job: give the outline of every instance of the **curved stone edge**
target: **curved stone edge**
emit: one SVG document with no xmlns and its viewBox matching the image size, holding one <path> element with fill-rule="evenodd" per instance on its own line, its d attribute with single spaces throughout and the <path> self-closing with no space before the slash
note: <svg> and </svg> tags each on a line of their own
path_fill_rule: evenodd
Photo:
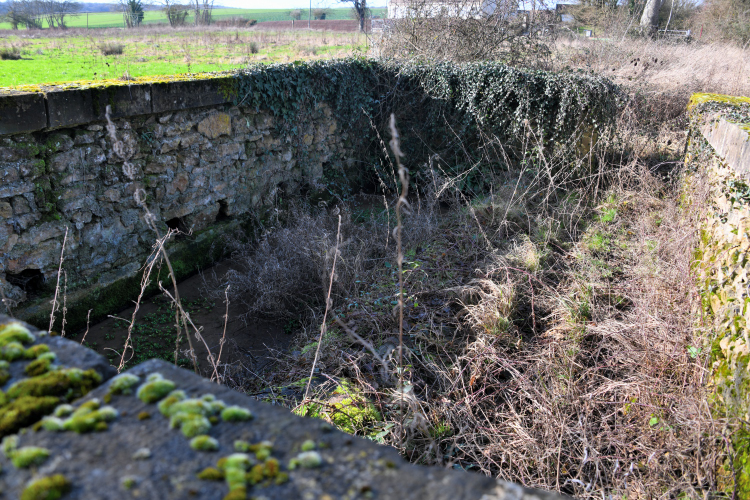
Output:
<svg viewBox="0 0 750 500">
<path fill-rule="evenodd" d="M 310 439 L 317 443 L 324 462 L 320 468 L 290 471 L 290 481 L 282 485 L 259 486 L 249 494 L 262 493 L 266 499 L 302 498 L 306 493 L 318 498 L 345 498 L 354 490 L 369 494 L 369 498 L 429 500 L 561 500 L 566 497 L 554 493 L 534 490 L 473 473 L 411 464 L 399 456 L 395 449 L 338 431 L 320 420 L 296 416 L 284 408 L 261 402 L 161 360 L 150 360 L 126 371 L 143 379 L 149 374 L 157 373 L 172 381 L 190 397 L 211 394 L 230 405 L 238 405 L 250 409 L 256 418 L 246 423 L 216 422 L 209 433 L 222 444 L 218 453 L 199 453 L 190 449 L 189 442 L 179 431 L 168 428 L 166 418 L 160 415 L 154 404 L 143 403 L 133 395 L 111 397 L 108 403 L 117 409 L 119 416 L 106 431 L 86 434 L 25 431 L 19 434 L 20 446 L 42 446 L 51 452 L 50 459 L 37 469 L 17 469 L 4 457 L 0 457 L 0 485 L 9 498 L 17 498 L 29 482 L 41 476 L 64 474 L 72 483 L 72 491 L 64 498 L 87 499 L 100 498 L 103 491 L 126 493 L 122 486 L 124 478 L 134 478 L 139 498 L 220 498 L 226 491 L 225 484 L 197 480 L 195 474 L 230 453 L 235 439 L 252 441 L 269 440 L 274 443 L 273 455 L 284 467 L 299 451 L 300 443 Z M 88 349 L 65 339 L 41 336 L 39 331 L 29 328 L 71 365 L 77 360 L 86 361 L 85 367 L 104 371 L 103 375 L 109 379 L 114 369 L 100 366 L 103 359 Z M 108 402 L 109 384 L 105 382 L 73 405 L 96 398 Z M 134 453 L 148 447 L 147 459 L 134 459 Z M 0 324 L 16 320 L 0 315 Z M 146 419 L 139 418 L 145 411 L 151 415 Z"/>
</svg>

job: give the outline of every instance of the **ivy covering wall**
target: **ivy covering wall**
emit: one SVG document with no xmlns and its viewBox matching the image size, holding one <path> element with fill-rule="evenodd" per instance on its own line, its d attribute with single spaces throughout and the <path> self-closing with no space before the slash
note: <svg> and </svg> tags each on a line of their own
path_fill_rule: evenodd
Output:
<svg viewBox="0 0 750 500">
<path fill-rule="evenodd" d="M 280 126 L 295 134 L 307 111 L 322 100 L 332 107 L 335 115 L 357 137 L 370 143 L 363 151 L 374 158 L 383 151 L 379 138 L 388 141 L 387 123 L 391 113 L 395 113 L 402 138 L 402 148 L 413 171 L 437 153 L 457 174 L 482 158 L 487 160 L 486 145 L 488 140 L 503 146 L 504 153 L 494 159 L 506 158 L 531 138 L 549 152 L 576 145 L 583 136 L 603 133 L 611 127 L 623 98 L 619 88 L 606 78 L 577 72 L 556 73 L 539 71 L 524 71 L 495 62 L 460 64 L 452 63 L 403 65 L 359 58 L 341 60 L 253 66 L 238 73 L 232 96 L 236 104 L 269 110 L 281 119 Z"/>
</svg>

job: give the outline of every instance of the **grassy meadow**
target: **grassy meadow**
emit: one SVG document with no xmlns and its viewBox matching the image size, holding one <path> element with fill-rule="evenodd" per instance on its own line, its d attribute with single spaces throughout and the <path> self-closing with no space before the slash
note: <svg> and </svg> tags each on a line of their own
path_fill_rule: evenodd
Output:
<svg viewBox="0 0 750 500">
<path fill-rule="evenodd" d="M 259 22 L 274 21 L 291 21 L 290 9 L 230 9 L 217 9 L 213 11 L 213 20 L 219 20 L 239 17 L 247 19 L 254 19 Z M 101 13 L 82 14 L 69 18 L 67 24 L 69 28 L 115 28 L 124 26 L 122 14 L 118 12 L 99 12 Z M 145 12 L 143 24 L 167 24 L 166 15 L 160 10 L 150 10 Z M 329 9 L 326 18 L 332 20 L 351 19 L 351 10 L 346 8 Z M 373 15 L 383 17 L 385 14 L 386 8 L 377 8 L 373 10 Z M 9 23 L 0 23 L 0 30 L 9 30 L 11 27 Z M 190 24 L 195 20 L 191 14 L 186 20 L 186 24 Z"/>
<path fill-rule="evenodd" d="M 237 29 L 220 30 L 200 28 L 128 30 L 67 31 L 62 36 L 26 38 L 23 32 L 16 32 L 0 40 L 0 50 L 16 50 L 22 59 L 15 60 L 0 60 L 0 87 L 4 87 L 84 80 L 102 80 L 128 77 L 136 77 L 229 70 L 255 62 L 268 63 L 344 56 L 366 50 L 365 36 L 353 33 L 311 32 L 272 32 Z M 122 54 L 105 55 L 105 52 L 117 52 L 121 48 Z"/>
</svg>

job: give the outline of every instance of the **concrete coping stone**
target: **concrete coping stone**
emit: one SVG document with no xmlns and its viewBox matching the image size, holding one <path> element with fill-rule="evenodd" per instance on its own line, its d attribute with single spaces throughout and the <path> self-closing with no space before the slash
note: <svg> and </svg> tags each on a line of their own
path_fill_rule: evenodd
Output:
<svg viewBox="0 0 750 500">
<path fill-rule="evenodd" d="M 104 120 L 107 104 L 112 108 L 111 118 L 117 118 L 165 112 L 222 104 L 231 102 L 231 82 L 234 77 L 234 71 L 194 75 L 180 75 L 147 79 L 140 81 L 87 82 L 53 85 L 23 86 L 16 89 L 0 89 L 0 135 L 7 135 L 70 127 Z"/>
</svg>

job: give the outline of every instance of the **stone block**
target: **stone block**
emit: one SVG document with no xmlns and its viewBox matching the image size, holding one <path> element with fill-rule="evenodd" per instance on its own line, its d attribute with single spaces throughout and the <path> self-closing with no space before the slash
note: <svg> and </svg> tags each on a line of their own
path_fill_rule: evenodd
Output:
<svg viewBox="0 0 750 500">
<path fill-rule="evenodd" d="M 32 192 L 36 186 L 31 182 L 15 182 L 17 183 L 0 184 L 0 198 L 6 198 L 20 195 L 26 193 Z"/>
<path fill-rule="evenodd" d="M 207 137 L 212 139 L 216 139 L 222 135 L 231 135 L 231 117 L 226 113 L 212 113 L 198 124 L 198 131 Z"/>
<path fill-rule="evenodd" d="M 222 87 L 232 85 L 231 78 L 216 78 L 206 80 L 180 81 L 157 83 L 152 84 L 152 90 L 153 112 L 156 113 L 222 104 L 230 102 L 232 97 L 222 91 Z"/>
<path fill-rule="evenodd" d="M 46 97 L 48 109 L 48 128 L 54 128 L 69 127 L 89 123 L 96 120 L 96 114 L 94 110 L 92 93 L 90 89 L 68 89 L 64 90 L 54 90 L 47 93 Z"/>
<path fill-rule="evenodd" d="M 0 95 L 0 135 L 7 135 L 34 131 L 44 129 L 47 125 L 47 112 L 45 102 L 44 95 L 40 93 L 27 93 L 24 94 Z"/>
<path fill-rule="evenodd" d="M 709 121 L 701 126 L 701 132 L 714 149 L 727 163 L 734 171 L 750 180 L 750 124 L 744 124 L 732 123 L 722 118 L 716 121 Z"/>
<path fill-rule="evenodd" d="M 91 89 L 92 97 L 94 104 L 94 109 L 96 113 L 94 121 L 101 121 L 105 119 L 106 107 L 107 105 L 111 106 L 111 119 L 148 114 L 152 113 L 152 90 L 150 84 L 134 84 L 132 85 L 126 85 L 110 86 Z"/>
</svg>

